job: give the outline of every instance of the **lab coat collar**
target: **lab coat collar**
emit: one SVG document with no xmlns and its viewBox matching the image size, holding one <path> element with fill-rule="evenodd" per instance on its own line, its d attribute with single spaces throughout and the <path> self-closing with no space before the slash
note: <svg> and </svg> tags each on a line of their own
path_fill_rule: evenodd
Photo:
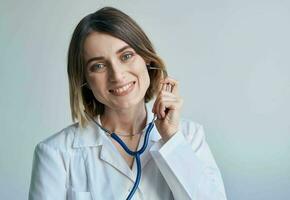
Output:
<svg viewBox="0 0 290 200">
<path fill-rule="evenodd" d="M 83 128 L 79 126 L 78 127 L 75 133 L 73 144 L 73 148 L 91 147 L 95 147 L 103 145 L 106 140 L 108 140 L 108 135 L 99 127 L 91 120 L 90 119 L 87 126 Z M 157 130 L 155 126 L 154 127 L 151 132 L 150 135 L 149 139 L 154 142 L 158 142 L 161 138 L 161 137 Z M 154 116 L 154 115 L 151 111 L 151 107 L 147 104 L 145 104 L 146 108 L 147 115 L 146 124 L 147 125 L 153 120 Z M 99 115 L 98 117 L 97 115 L 96 120 L 100 123 Z M 147 127 L 146 125 L 145 130 Z"/>
<path fill-rule="evenodd" d="M 115 156 L 119 153 L 110 140 L 109 136 L 98 126 L 92 121 L 89 121 L 88 125 L 82 129 L 79 127 L 75 133 L 75 137 L 73 143 L 73 148 L 77 148 L 96 147 L 101 146 L 99 157 L 102 160 L 106 162 L 126 176 L 133 182 L 135 181 L 137 170 L 136 162 L 134 162 L 132 170 L 129 167 L 124 159 L 120 156 Z M 141 157 L 141 168 L 143 169 L 146 164 L 151 160 L 151 156 L 149 150 L 154 143 L 159 141 L 161 137 L 158 132 L 155 126 L 154 126 L 150 133 L 148 146 L 144 152 Z M 147 117 L 146 124 L 148 124 L 152 121 L 154 116 L 152 112 L 150 107 L 146 104 Z M 143 144 L 145 134 L 145 130 L 141 136 L 138 148 L 139 150 Z M 100 117 L 96 117 L 96 119 L 100 123 L 99 118 Z M 146 125 L 145 129 L 148 127 Z"/>
<path fill-rule="evenodd" d="M 98 126 L 94 125 L 92 121 L 89 121 L 87 125 L 84 127 L 83 128 L 79 126 L 77 128 L 74 137 L 73 146 L 71 147 L 75 148 L 90 147 L 95 147 L 99 146 L 103 144 L 104 137 L 103 134 L 105 134 Z"/>
</svg>

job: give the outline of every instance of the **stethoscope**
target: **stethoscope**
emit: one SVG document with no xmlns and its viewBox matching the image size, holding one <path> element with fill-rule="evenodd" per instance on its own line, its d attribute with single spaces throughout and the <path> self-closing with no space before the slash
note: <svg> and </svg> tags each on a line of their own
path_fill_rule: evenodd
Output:
<svg viewBox="0 0 290 200">
<path fill-rule="evenodd" d="M 126 199 L 127 200 L 131 200 L 138 187 L 139 183 L 140 183 L 142 171 L 141 164 L 140 156 L 143 154 L 147 147 L 148 146 L 149 136 L 154 126 L 154 122 L 157 118 L 157 116 L 155 114 L 152 120 L 147 126 L 146 133 L 145 131 L 145 136 L 144 140 L 143 145 L 139 150 L 135 151 L 131 151 L 127 146 L 121 139 L 122 138 L 118 137 L 116 133 L 112 132 L 105 128 L 92 117 L 86 112 L 85 112 L 94 123 L 110 136 L 118 143 L 119 143 L 122 148 L 126 151 L 126 153 L 134 157 L 136 161 L 137 167 L 137 174 L 136 179 L 134 183 L 133 187 Z M 160 69 L 158 68 L 150 67 L 149 69 Z M 166 77 L 167 75 L 167 74 L 165 70 L 164 73 L 166 73 Z"/>
<path fill-rule="evenodd" d="M 133 196 L 137 189 L 141 179 L 142 168 L 141 167 L 141 162 L 140 157 L 146 149 L 148 145 L 149 137 L 150 133 L 154 126 L 154 121 L 156 120 L 156 116 L 154 115 L 153 119 L 147 126 L 146 133 L 145 131 L 145 136 L 144 140 L 143 145 L 139 150 L 135 151 L 131 151 L 127 146 L 121 139 L 121 138 L 117 136 L 118 135 L 113 132 L 112 132 L 105 128 L 101 125 L 95 119 L 88 115 L 93 121 L 93 122 L 110 136 L 117 142 L 121 145 L 121 146 L 126 152 L 128 154 L 134 157 L 135 157 L 137 166 L 137 174 L 135 182 L 132 189 L 126 199 L 126 200 L 130 200 Z"/>
</svg>

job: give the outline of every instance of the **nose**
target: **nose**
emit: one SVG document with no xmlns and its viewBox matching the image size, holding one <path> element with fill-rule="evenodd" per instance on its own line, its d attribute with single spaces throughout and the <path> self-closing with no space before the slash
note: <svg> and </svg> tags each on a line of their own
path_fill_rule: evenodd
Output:
<svg viewBox="0 0 290 200">
<path fill-rule="evenodd" d="M 124 74 L 125 70 L 121 63 L 111 61 L 110 66 L 111 64 L 109 72 L 109 80 L 112 82 L 123 82 L 125 78 Z"/>
</svg>

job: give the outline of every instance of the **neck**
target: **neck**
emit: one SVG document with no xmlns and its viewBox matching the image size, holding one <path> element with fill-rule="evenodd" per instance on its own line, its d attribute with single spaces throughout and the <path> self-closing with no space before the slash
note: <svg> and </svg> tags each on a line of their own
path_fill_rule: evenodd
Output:
<svg viewBox="0 0 290 200">
<path fill-rule="evenodd" d="M 125 109 L 114 110 L 107 107 L 105 107 L 105 109 L 104 113 L 101 117 L 101 121 L 103 126 L 112 131 L 116 133 L 123 133 L 127 135 L 130 135 L 138 133 L 146 126 L 146 112 L 145 103 L 146 102 L 142 101 L 140 103 L 133 107 L 132 107 Z"/>
</svg>

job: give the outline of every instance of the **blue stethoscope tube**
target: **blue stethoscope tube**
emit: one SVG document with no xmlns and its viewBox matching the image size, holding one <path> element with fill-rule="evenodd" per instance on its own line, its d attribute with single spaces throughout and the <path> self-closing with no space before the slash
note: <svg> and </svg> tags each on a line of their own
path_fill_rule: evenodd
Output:
<svg viewBox="0 0 290 200">
<path fill-rule="evenodd" d="M 148 145 L 149 136 L 151 131 L 154 126 L 154 120 L 151 122 L 150 122 L 146 130 L 145 137 L 143 145 L 140 150 L 136 151 L 131 151 L 123 141 L 114 133 L 111 134 L 111 137 L 119 143 L 126 152 L 130 155 L 135 157 L 136 158 L 137 168 L 137 174 L 135 182 L 133 187 L 126 200 L 130 200 L 133 196 L 136 191 L 141 179 L 141 171 L 142 173 L 141 164 L 140 155 L 144 152 Z"/>
<path fill-rule="evenodd" d="M 109 134 L 115 141 L 119 143 L 122 148 L 126 151 L 126 153 L 134 157 L 135 157 L 137 166 L 137 174 L 135 182 L 133 187 L 126 199 L 127 200 L 131 200 L 138 187 L 139 183 L 140 183 L 142 170 L 141 166 L 141 162 L 140 157 L 142 154 L 146 149 L 148 145 L 149 137 L 151 131 L 154 126 L 155 116 L 154 116 L 153 120 L 150 122 L 146 130 L 145 137 L 143 145 L 140 150 L 136 151 L 131 151 L 123 141 L 113 132 L 111 132 L 103 127 L 91 117 L 90 117 L 94 122 L 96 124 L 103 130 Z"/>
</svg>

